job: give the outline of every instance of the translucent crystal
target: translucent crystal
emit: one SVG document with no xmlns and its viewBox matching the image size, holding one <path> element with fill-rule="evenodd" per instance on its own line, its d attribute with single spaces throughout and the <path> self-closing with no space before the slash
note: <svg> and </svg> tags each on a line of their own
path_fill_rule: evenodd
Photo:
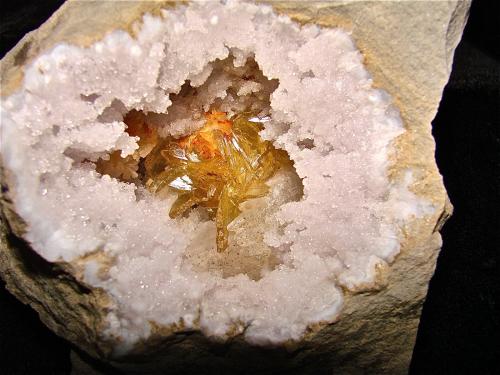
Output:
<svg viewBox="0 0 500 375">
<path fill-rule="evenodd" d="M 240 213 L 239 204 L 250 199 L 264 196 L 268 191 L 267 181 L 280 167 L 291 164 L 286 152 L 275 149 L 271 143 L 260 138 L 259 133 L 263 125 L 249 114 L 238 115 L 229 120 L 224 112 L 213 111 L 205 114 L 206 124 L 193 134 L 179 139 L 169 137 L 158 143 L 145 160 L 145 178 L 147 187 L 154 193 L 158 193 L 167 188 L 176 190 L 179 196 L 172 206 L 169 215 L 173 218 L 179 217 L 195 206 L 205 207 L 215 221 L 217 229 L 217 248 L 220 253 L 227 248 L 229 235 L 228 226 Z"/>
</svg>

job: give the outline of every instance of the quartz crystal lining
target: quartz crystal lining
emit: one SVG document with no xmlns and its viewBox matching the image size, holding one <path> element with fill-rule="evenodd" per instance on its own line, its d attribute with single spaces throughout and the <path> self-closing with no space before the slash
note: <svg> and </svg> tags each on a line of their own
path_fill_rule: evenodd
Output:
<svg viewBox="0 0 500 375">
<path fill-rule="evenodd" d="M 97 250 L 109 257 L 111 266 L 99 266 L 89 259 L 85 271 L 85 283 L 105 289 L 112 298 L 106 334 L 122 338 L 121 352 L 151 333 L 150 322 L 199 330 L 212 337 L 243 334 L 250 343 L 265 344 L 300 339 L 311 324 L 336 321 L 342 308 L 344 290 L 356 291 L 374 289 L 399 252 L 401 230 L 407 221 L 433 212 L 433 207 L 407 190 L 413 178 L 409 169 L 405 181 L 389 181 L 387 174 L 392 143 L 405 129 L 389 95 L 372 87 L 372 81 L 349 34 L 343 30 L 297 25 L 285 17 L 275 15 L 270 7 L 237 2 L 196 2 L 163 13 L 161 17 L 145 15 L 135 38 L 118 29 L 86 49 L 62 43 L 45 52 L 26 68 L 22 89 L 2 101 L 2 155 L 5 166 L 13 174 L 16 210 L 28 226 L 26 237 L 36 251 L 49 261 L 76 261 Z M 131 182 L 140 171 L 132 165 L 122 172 L 122 181 L 95 170 L 100 159 L 131 157 L 140 148 L 139 139 L 127 131 L 125 116 L 132 111 L 142 112 L 161 137 L 183 137 L 203 126 L 203 114 L 215 106 L 231 115 L 250 105 L 271 115 L 260 135 L 288 153 L 296 171 L 282 171 L 269 180 L 270 191 L 266 196 L 245 202 L 231 228 L 236 238 L 227 258 L 214 251 L 214 223 L 195 210 L 186 217 L 171 219 L 167 214 L 176 197 L 172 193 L 159 198 Z M 254 71 L 265 79 L 243 75 L 248 60 L 255 60 Z M 187 82 L 198 93 L 188 101 L 181 93 Z M 245 268 L 236 255 L 239 248 L 245 255 Z"/>
</svg>

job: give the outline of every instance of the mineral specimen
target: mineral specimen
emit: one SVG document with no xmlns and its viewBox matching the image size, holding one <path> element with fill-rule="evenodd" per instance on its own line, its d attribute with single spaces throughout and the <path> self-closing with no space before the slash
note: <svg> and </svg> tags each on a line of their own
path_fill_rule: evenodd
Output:
<svg viewBox="0 0 500 375">
<path fill-rule="evenodd" d="M 466 18 L 468 2 L 282 3 L 267 5 L 231 1 L 182 4 L 151 2 L 68 2 L 40 31 L 29 36 L 2 61 L 2 162 L 4 170 L 2 205 L 5 233 L 0 268 L 9 288 L 23 300 L 33 303 L 49 326 L 90 353 L 125 368 L 132 358 L 165 358 L 171 364 L 208 366 L 216 363 L 206 337 L 227 341 L 228 365 L 238 366 L 255 345 L 298 347 L 288 364 L 309 367 L 315 355 L 328 359 L 328 367 L 342 371 L 405 372 L 424 295 L 440 244 L 438 229 L 450 209 L 435 163 L 430 125 L 449 74 L 452 55 Z M 32 273 L 20 256 L 14 235 L 65 275 Z M 247 365 L 271 367 L 276 353 L 259 352 L 263 359 Z M 270 120 L 255 123 L 252 118 Z"/>
</svg>

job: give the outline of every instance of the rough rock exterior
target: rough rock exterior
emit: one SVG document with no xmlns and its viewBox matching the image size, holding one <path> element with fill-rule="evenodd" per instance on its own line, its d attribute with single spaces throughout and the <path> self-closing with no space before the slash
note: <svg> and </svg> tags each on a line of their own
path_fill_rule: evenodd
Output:
<svg viewBox="0 0 500 375">
<path fill-rule="evenodd" d="M 411 355 L 422 305 L 441 244 L 439 229 L 452 211 L 434 159 L 434 141 L 431 134 L 431 122 L 436 113 L 443 88 L 449 77 L 454 50 L 460 38 L 470 5 L 468 1 L 436 2 L 356 2 L 344 1 L 334 3 L 272 2 L 274 9 L 301 23 L 313 23 L 328 27 L 339 26 L 351 31 L 377 87 L 386 89 L 394 99 L 408 130 L 399 139 L 390 174 L 391 179 L 398 179 L 407 167 L 413 168 L 416 182 L 410 187 L 414 193 L 431 201 L 438 209 L 434 215 L 407 225 L 401 252 L 392 266 L 387 287 L 378 292 L 345 296 L 345 306 L 339 321 L 310 333 L 303 341 L 279 348 L 258 348 L 250 346 L 238 338 L 226 343 L 213 343 L 198 333 L 171 334 L 161 328 L 126 358 L 109 359 L 113 342 L 103 341 L 99 334 L 105 322 L 107 298 L 104 292 L 79 283 L 77 270 L 72 264 L 49 264 L 32 251 L 22 238 L 24 229 L 11 200 L 14 192 L 9 189 L 9 171 L 3 170 L 2 174 L 0 271 L 10 291 L 21 300 L 35 308 L 46 325 L 90 355 L 132 372 L 142 373 L 162 367 L 174 372 L 223 369 L 228 372 L 248 372 L 277 370 L 307 373 L 406 373 Z M 144 12 L 156 13 L 160 8 L 171 7 L 173 3 L 149 2 L 75 2 L 67 2 L 39 29 L 27 35 L 1 62 L 2 97 L 14 93 L 21 83 L 24 65 L 55 44 L 62 41 L 86 46 L 98 40 L 111 30 L 124 29 L 134 33 L 133 22 L 139 20 Z"/>
</svg>

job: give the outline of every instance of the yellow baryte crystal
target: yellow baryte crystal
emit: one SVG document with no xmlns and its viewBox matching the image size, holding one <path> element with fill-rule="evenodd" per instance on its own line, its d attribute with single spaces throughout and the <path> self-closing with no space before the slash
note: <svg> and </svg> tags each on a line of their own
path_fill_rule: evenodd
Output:
<svg viewBox="0 0 500 375">
<path fill-rule="evenodd" d="M 275 149 L 269 141 L 262 140 L 259 135 L 262 125 L 258 118 L 245 114 L 228 119 L 226 113 L 214 111 L 205 114 L 205 123 L 203 127 L 192 134 L 179 139 L 171 137 L 160 139 L 155 129 L 148 125 L 142 112 L 132 110 L 124 118 L 128 135 L 139 137 L 138 148 L 133 155 L 122 158 L 119 151 L 112 152 L 108 160 L 101 159 L 97 162 L 96 171 L 129 182 L 144 180 L 150 192 L 159 193 L 165 189 L 173 189 L 178 195 L 169 212 L 171 218 L 179 217 L 195 206 L 205 207 L 211 218 L 215 220 L 217 231 L 217 250 L 221 252 L 227 249 L 229 234 L 228 225 L 241 213 L 239 205 L 250 199 L 264 196 L 268 191 L 267 180 L 273 176 L 280 167 L 292 164 L 285 151 Z"/>
<path fill-rule="evenodd" d="M 195 206 L 205 207 L 215 221 L 217 229 L 217 250 L 221 252 L 228 248 L 228 226 L 241 212 L 238 206 L 246 200 L 264 196 L 268 191 L 267 180 L 274 175 L 279 168 L 291 163 L 284 151 L 275 149 L 269 141 L 262 140 L 258 134 L 263 126 L 257 121 L 251 121 L 249 115 L 240 115 L 228 120 L 225 113 L 213 111 L 205 115 L 205 125 L 193 134 L 180 139 L 169 138 L 161 140 L 145 159 L 146 183 L 151 192 L 157 193 L 167 188 L 174 189 L 179 194 L 169 213 L 172 218 L 179 217 Z"/>
</svg>

